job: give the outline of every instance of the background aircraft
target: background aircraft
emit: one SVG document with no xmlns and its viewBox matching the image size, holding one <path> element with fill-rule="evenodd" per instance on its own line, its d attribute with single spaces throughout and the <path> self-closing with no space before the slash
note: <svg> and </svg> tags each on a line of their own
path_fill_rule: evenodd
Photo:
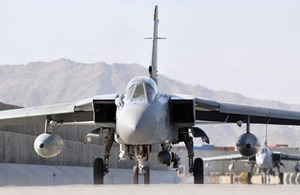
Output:
<svg viewBox="0 0 300 195">
<path fill-rule="evenodd" d="M 285 165 L 281 162 L 284 161 L 297 161 L 296 165 L 295 165 L 294 169 L 296 172 L 300 172 L 300 164 L 299 166 L 300 155 L 289 154 L 280 152 L 276 152 L 270 151 L 270 150 L 267 145 L 267 127 L 266 130 L 265 141 L 264 146 L 261 147 L 255 156 L 249 157 L 243 156 L 240 154 L 225 155 L 203 158 L 203 160 L 207 162 L 206 166 L 209 166 L 209 162 L 212 161 L 222 161 L 231 160 L 233 163 L 230 164 L 228 168 L 230 172 L 231 171 L 235 168 L 235 164 L 233 164 L 237 161 L 247 161 L 247 164 L 250 165 L 251 169 L 249 173 L 248 174 L 248 183 L 251 184 L 251 179 L 253 172 L 254 167 L 256 167 L 258 172 L 262 172 L 263 173 L 262 178 L 262 182 L 263 184 L 267 184 L 267 175 L 270 175 L 275 176 L 275 171 L 272 169 L 277 168 L 280 181 L 281 182 L 278 183 L 283 184 L 283 174 L 280 170 L 280 166 L 284 166 Z"/>
<path fill-rule="evenodd" d="M 259 146 L 256 136 L 250 133 L 250 123 L 261 123 L 291 125 L 300 125 L 300 112 L 277 109 L 265 108 L 224 103 L 201 98 L 197 98 L 191 95 L 180 95 L 160 94 L 158 88 L 157 61 L 157 43 L 160 38 L 158 34 L 158 9 L 156 5 L 154 13 L 154 24 L 152 60 L 149 70 L 150 77 L 135 77 L 127 85 L 126 94 L 119 94 L 101 95 L 76 102 L 4 111 L 0 111 L 0 126 L 42 122 L 45 123 L 45 132 L 37 137 L 34 143 L 34 147 L 37 154 L 46 158 L 53 157 L 59 154 L 63 147 L 63 140 L 55 132 L 59 131 L 59 127 L 65 125 L 90 125 L 98 127 L 87 136 L 87 141 L 94 136 L 107 134 L 104 149 L 103 158 L 97 158 L 94 162 L 94 184 L 103 184 L 104 176 L 109 170 L 109 157 L 112 144 L 116 141 L 120 146 L 120 160 L 130 159 L 137 161 L 137 166 L 133 166 L 133 183 L 137 184 L 139 175 L 144 175 L 144 183 L 150 183 L 150 171 L 147 165 L 149 154 L 159 147 L 158 159 L 161 164 L 172 165 L 176 171 L 180 158 L 172 150 L 172 146 L 179 143 L 184 142 L 188 152 L 189 164 L 189 172 L 193 174 L 195 185 L 204 183 L 203 160 L 199 158 L 194 159 L 193 144 L 193 138 L 201 137 L 203 141 L 209 142 L 209 138 L 203 130 L 194 126 L 198 124 L 233 123 L 247 122 L 246 133 L 242 134 L 237 141 L 237 149 L 244 156 L 251 157 L 257 153 Z"/>
</svg>

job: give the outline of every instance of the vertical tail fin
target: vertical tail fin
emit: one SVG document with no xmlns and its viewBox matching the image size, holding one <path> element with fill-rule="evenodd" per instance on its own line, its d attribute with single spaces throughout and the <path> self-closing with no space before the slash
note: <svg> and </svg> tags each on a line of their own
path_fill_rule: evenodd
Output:
<svg viewBox="0 0 300 195">
<path fill-rule="evenodd" d="M 264 144 L 267 148 L 268 142 L 268 124 L 270 120 L 270 118 L 267 122 L 266 126 L 265 137 L 265 142 Z"/>
<path fill-rule="evenodd" d="M 268 143 L 267 142 L 268 131 L 267 130 L 267 125 L 266 125 L 265 137 L 265 141 L 264 145 L 267 147 Z"/>
<path fill-rule="evenodd" d="M 157 45 L 158 39 L 165 39 L 163 38 L 158 37 L 158 26 L 159 22 L 158 15 L 158 7 L 156 4 L 154 12 L 154 27 L 153 36 L 152 41 L 153 39 L 152 53 L 152 57 L 151 66 L 149 68 L 149 73 L 151 78 L 157 83 Z"/>
</svg>

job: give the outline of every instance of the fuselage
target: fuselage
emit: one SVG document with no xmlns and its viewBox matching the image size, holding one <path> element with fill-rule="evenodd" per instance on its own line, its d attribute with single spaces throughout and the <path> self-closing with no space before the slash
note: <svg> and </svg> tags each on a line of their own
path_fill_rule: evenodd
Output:
<svg viewBox="0 0 300 195">
<path fill-rule="evenodd" d="M 266 147 L 261 147 L 256 155 L 256 161 L 257 167 L 261 169 L 265 169 L 272 170 L 274 167 L 274 165 L 272 157 L 272 153 L 269 149 L 269 148 L 265 146 Z"/>
<path fill-rule="evenodd" d="M 116 141 L 121 144 L 132 145 L 147 145 L 161 143 L 171 138 L 169 131 L 170 127 L 168 107 L 169 97 L 165 95 L 159 94 L 157 84 L 151 78 L 147 77 L 136 77 L 128 83 L 126 92 L 125 96 L 117 101 L 121 101 L 121 105 L 117 105 L 116 122 Z"/>
</svg>

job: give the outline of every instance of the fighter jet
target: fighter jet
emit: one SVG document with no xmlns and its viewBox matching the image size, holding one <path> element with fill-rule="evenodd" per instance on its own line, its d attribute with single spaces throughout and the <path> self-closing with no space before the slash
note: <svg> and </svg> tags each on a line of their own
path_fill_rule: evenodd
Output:
<svg viewBox="0 0 300 195">
<path fill-rule="evenodd" d="M 296 161 L 296 164 L 294 168 L 295 172 L 300 172 L 300 164 L 299 166 L 300 155 L 290 154 L 278 152 L 272 152 L 267 145 L 267 129 L 266 127 L 266 132 L 264 146 L 260 147 L 260 148 L 256 155 L 251 157 L 244 156 L 240 154 L 225 155 L 203 158 L 203 160 L 207 162 L 206 166 L 209 166 L 209 162 L 212 161 L 225 161 L 230 160 L 233 162 L 229 165 L 228 170 L 231 171 L 235 168 L 235 162 L 238 161 L 246 161 L 247 165 L 251 165 L 251 170 L 248 174 L 247 182 L 251 185 L 251 179 L 253 172 L 254 167 L 256 167 L 258 171 L 262 173 L 262 184 L 266 184 L 268 183 L 267 179 L 267 175 L 270 176 L 270 175 L 275 176 L 275 171 L 272 169 L 277 168 L 278 172 L 279 180 L 279 184 L 283 184 L 283 174 L 280 170 L 280 166 L 284 166 L 285 165 L 281 162 L 284 161 Z"/>
<path fill-rule="evenodd" d="M 180 162 L 180 157 L 172 151 L 172 146 L 183 141 L 188 151 L 189 167 L 189 172 L 193 174 L 195 184 L 204 184 L 203 162 L 201 158 L 194 159 L 193 138 L 201 137 L 204 142 L 209 142 L 209 138 L 203 130 L 194 125 L 206 123 L 204 124 L 248 122 L 246 132 L 237 140 L 237 147 L 243 156 L 252 156 L 257 153 L 259 146 L 256 136 L 250 133 L 250 118 L 252 123 L 264 123 L 290 125 L 300 125 L 300 112 L 224 103 L 196 97 L 192 95 L 160 94 L 159 89 L 159 81 L 157 65 L 157 54 L 158 40 L 162 38 L 158 36 L 158 7 L 155 5 L 154 16 L 154 24 L 152 54 L 151 64 L 149 68 L 149 77 L 137 77 L 129 81 L 125 94 L 117 94 L 101 95 L 71 103 L 19 109 L 4 111 L 0 111 L 0 125 L 17 125 L 29 123 L 45 123 L 44 133 L 38 136 L 33 144 L 37 154 L 46 158 L 57 156 L 63 148 L 63 141 L 57 133 L 60 126 L 73 125 L 90 125 L 98 127 L 86 136 L 86 142 L 96 135 L 103 136 L 107 134 L 104 148 L 103 157 L 94 159 L 94 184 L 103 184 L 105 174 L 109 172 L 109 164 L 110 150 L 114 142 L 120 145 L 120 160 L 130 159 L 136 161 L 137 165 L 133 167 L 133 183 L 137 185 L 139 176 L 144 176 L 144 183 L 150 183 L 150 170 L 146 163 L 149 159 L 149 155 L 159 145 L 158 161 L 163 164 L 171 165 L 176 171 Z"/>
</svg>

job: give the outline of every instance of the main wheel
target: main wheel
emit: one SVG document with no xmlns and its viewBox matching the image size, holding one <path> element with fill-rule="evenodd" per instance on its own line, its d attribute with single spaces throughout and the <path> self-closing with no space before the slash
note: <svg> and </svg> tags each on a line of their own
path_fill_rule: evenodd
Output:
<svg viewBox="0 0 300 195">
<path fill-rule="evenodd" d="M 279 175 L 279 184 L 284 184 L 284 176 L 282 172 L 280 172 Z"/>
<path fill-rule="evenodd" d="M 248 172 L 247 179 L 247 184 L 252 184 L 252 180 L 251 182 L 252 177 L 252 173 L 250 172 Z"/>
<path fill-rule="evenodd" d="M 194 178 L 194 184 L 204 184 L 204 176 L 203 161 L 201 158 L 196 158 L 194 161 L 194 168 L 193 172 Z"/>
<path fill-rule="evenodd" d="M 145 169 L 144 177 L 144 184 L 150 184 L 150 168 L 151 167 L 147 166 L 143 168 Z"/>
<path fill-rule="evenodd" d="M 96 158 L 94 162 L 94 174 L 93 172 L 94 178 L 94 184 L 103 184 L 104 182 L 104 162 L 102 158 Z"/>
<path fill-rule="evenodd" d="M 135 166 L 134 165 L 132 174 L 133 178 L 133 184 L 138 184 L 138 180 L 139 170 L 137 166 Z"/>
</svg>

